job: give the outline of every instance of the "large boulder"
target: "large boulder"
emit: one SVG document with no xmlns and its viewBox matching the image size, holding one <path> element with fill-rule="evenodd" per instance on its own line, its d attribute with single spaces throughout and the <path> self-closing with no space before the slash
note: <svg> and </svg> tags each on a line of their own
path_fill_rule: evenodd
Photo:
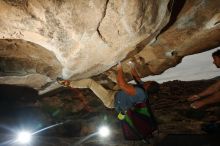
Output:
<svg viewBox="0 0 220 146">
<path fill-rule="evenodd" d="M 0 0 L 0 40 L 0 84 L 14 84 L 32 87 L 45 93 L 58 86 L 55 82 L 55 78 L 58 76 L 68 79 L 76 80 L 91 77 L 98 75 L 97 80 L 102 80 L 108 77 L 115 81 L 112 74 L 105 72 L 110 69 L 114 71 L 114 67 L 119 61 L 123 61 L 124 71 L 129 72 L 127 62 L 132 59 L 137 62 L 137 69 L 142 77 L 161 73 L 167 69 L 174 66 L 179 63 L 184 56 L 212 49 L 220 44 L 220 31 L 219 27 L 220 13 L 219 0 L 208 1 L 200 0 L 184 0 L 180 1 L 174 0 L 126 0 L 122 1 L 114 0 L 92 0 L 88 1 L 80 0 L 65 0 L 61 1 L 57 0 L 50 1 L 40 0 Z M 131 79 L 129 75 L 125 78 Z"/>
</svg>

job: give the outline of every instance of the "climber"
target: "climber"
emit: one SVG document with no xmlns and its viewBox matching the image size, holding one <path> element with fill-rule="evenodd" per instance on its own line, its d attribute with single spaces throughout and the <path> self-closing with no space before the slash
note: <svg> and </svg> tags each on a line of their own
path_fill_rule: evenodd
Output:
<svg viewBox="0 0 220 146">
<path fill-rule="evenodd" d="M 140 119 L 138 122 L 137 118 L 131 126 L 135 128 L 134 124 L 136 124 L 140 127 L 134 129 L 140 129 L 138 130 L 131 130 L 134 131 L 141 131 L 135 133 L 141 133 L 140 136 L 128 136 L 130 135 L 124 136 L 127 138 L 125 139 L 134 140 L 140 139 L 147 135 L 151 135 L 154 130 L 156 130 L 156 126 L 154 118 L 150 109 L 149 106 L 148 102 L 145 102 L 148 100 L 148 96 L 145 91 L 158 91 L 155 89 L 159 89 L 159 85 L 155 82 L 142 82 L 137 73 L 133 64 L 131 70 L 132 75 L 137 83 L 137 86 L 132 85 L 125 82 L 123 75 L 122 65 L 118 63 L 117 70 L 118 70 L 117 79 L 118 85 L 122 89 L 118 91 L 108 90 L 103 87 L 92 79 L 85 79 L 77 81 L 72 81 L 64 80 L 60 78 L 57 79 L 58 83 L 65 86 L 75 88 L 90 88 L 99 98 L 104 104 L 106 107 L 111 108 L 115 108 L 118 114 L 118 118 L 122 121 L 127 114 L 127 119 L 130 118 L 135 115 L 133 111 L 130 109 L 141 109 L 145 116 L 148 118 L 148 123 L 150 120 L 150 123 L 146 124 L 138 124 L 139 121 L 139 123 L 143 123 Z M 137 107 L 133 107 L 137 105 L 139 106 Z M 127 133 L 128 132 L 123 133 L 126 135 Z M 132 112 L 132 115 L 128 115 L 131 114 Z M 144 126 L 146 127 L 141 127 Z"/>
<path fill-rule="evenodd" d="M 145 101 L 147 97 L 147 95 L 145 95 L 145 91 L 153 92 L 160 88 L 159 87 L 158 83 L 157 83 L 153 81 L 142 82 L 138 75 L 137 74 L 134 67 L 131 70 L 132 75 L 137 83 L 137 87 L 131 84 L 126 83 L 123 76 L 123 73 L 121 64 L 120 63 L 117 67 L 118 71 L 117 77 L 117 81 L 119 86 L 122 90 L 116 91 L 112 90 L 108 90 L 95 81 L 91 79 L 84 79 L 76 81 L 63 80 L 62 78 L 57 78 L 57 82 L 62 85 L 66 87 L 79 88 L 90 88 L 100 99 L 104 104 L 104 105 L 109 108 L 114 108 L 115 106 L 116 110 L 120 109 L 125 111 L 129 108 L 134 104 L 136 103 Z"/>
<path fill-rule="evenodd" d="M 217 83 L 215 83 L 209 87 L 205 90 L 201 92 L 196 95 L 193 95 L 188 98 L 189 101 L 193 101 L 193 103 L 191 105 L 192 108 L 197 109 L 202 107 L 206 105 L 212 104 L 220 102 L 220 81 L 218 78 L 216 82 Z M 213 63 L 215 64 L 217 68 L 220 68 L 220 50 L 215 51 L 212 55 L 213 59 Z"/>
</svg>

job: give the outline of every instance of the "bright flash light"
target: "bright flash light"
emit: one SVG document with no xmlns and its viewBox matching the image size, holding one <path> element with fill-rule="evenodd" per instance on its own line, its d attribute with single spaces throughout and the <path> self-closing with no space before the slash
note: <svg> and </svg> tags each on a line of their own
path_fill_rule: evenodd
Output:
<svg viewBox="0 0 220 146">
<path fill-rule="evenodd" d="M 24 144 L 30 143 L 32 135 L 32 134 L 26 131 L 21 131 L 23 132 L 18 133 L 17 140 L 19 143 Z"/>
<path fill-rule="evenodd" d="M 98 132 L 101 137 L 106 137 L 110 135 L 110 131 L 108 127 L 107 126 L 104 126 L 100 127 L 100 128 Z"/>
</svg>

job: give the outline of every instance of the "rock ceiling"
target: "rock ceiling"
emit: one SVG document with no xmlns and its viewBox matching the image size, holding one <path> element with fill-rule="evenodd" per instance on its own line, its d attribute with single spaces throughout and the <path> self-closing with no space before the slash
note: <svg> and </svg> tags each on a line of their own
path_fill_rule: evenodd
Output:
<svg viewBox="0 0 220 146">
<path fill-rule="evenodd" d="M 113 74 L 115 70 L 115 65 L 121 60 L 125 71 L 129 73 L 128 61 L 133 60 L 137 62 L 137 67 L 139 72 L 142 77 L 159 74 L 181 62 L 182 57 L 211 49 L 220 45 L 220 0 L 214 0 L 141 0 L 55 0 L 0 0 L 0 84 L 11 84 L 27 86 L 31 87 L 43 93 L 47 92 L 58 86 L 55 82 L 56 76 L 61 76 L 67 79 L 71 79 L 76 80 L 84 78 L 93 77 L 98 81 L 106 80 L 109 84 L 111 78 L 114 82 Z M 127 74 L 128 81 L 132 78 Z"/>
</svg>

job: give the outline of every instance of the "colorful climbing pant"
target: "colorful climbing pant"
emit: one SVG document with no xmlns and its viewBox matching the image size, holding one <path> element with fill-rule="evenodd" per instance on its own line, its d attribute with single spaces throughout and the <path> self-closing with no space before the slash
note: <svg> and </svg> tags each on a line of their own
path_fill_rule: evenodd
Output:
<svg viewBox="0 0 220 146">
<path fill-rule="evenodd" d="M 128 110 L 124 116 L 119 115 L 119 116 L 121 119 L 122 130 L 125 138 L 127 140 L 147 140 L 147 139 L 152 137 L 152 133 L 157 129 L 157 124 L 149 106 L 149 104 L 144 102 L 145 103 L 138 103 Z"/>
</svg>

